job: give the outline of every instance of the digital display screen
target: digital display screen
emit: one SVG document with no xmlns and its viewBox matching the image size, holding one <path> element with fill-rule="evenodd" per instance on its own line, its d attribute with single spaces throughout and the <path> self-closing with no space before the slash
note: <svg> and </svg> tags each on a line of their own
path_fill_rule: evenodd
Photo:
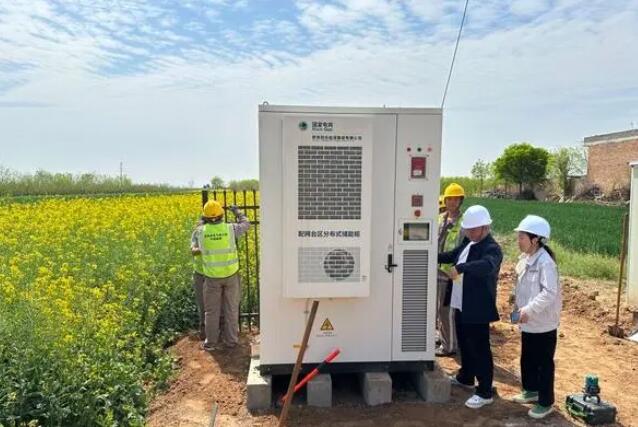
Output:
<svg viewBox="0 0 638 427">
<path fill-rule="evenodd" d="M 403 227 L 403 241 L 426 241 L 430 240 L 430 224 L 421 222 L 419 223 L 405 223 Z"/>
</svg>

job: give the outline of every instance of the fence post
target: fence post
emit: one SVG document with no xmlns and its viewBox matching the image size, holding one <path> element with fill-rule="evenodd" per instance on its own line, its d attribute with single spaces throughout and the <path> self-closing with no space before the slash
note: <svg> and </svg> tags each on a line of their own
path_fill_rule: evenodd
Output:
<svg viewBox="0 0 638 427">
<path fill-rule="evenodd" d="M 245 320 L 249 331 L 251 333 L 253 324 L 259 327 L 260 322 L 259 315 L 259 266 L 260 262 L 259 255 L 259 233 L 257 229 L 259 225 L 259 213 L 260 207 L 257 202 L 257 190 L 240 190 L 238 193 L 244 196 L 243 204 L 239 205 L 237 199 L 237 190 L 223 189 L 219 195 L 217 190 L 213 188 L 211 198 L 221 203 L 224 208 L 224 219 L 228 222 L 228 206 L 232 195 L 232 203 L 243 209 L 251 224 L 253 241 L 251 243 L 251 229 L 248 230 L 238 243 L 238 252 L 243 261 L 240 265 L 240 270 L 242 275 L 245 280 L 242 280 L 242 288 L 246 291 L 242 295 L 240 303 L 240 330 Z M 247 197 L 252 193 L 252 202 L 248 203 Z M 250 217 L 248 210 L 252 210 L 253 218 Z M 202 191 L 202 198 L 204 198 L 204 191 Z M 254 257 L 251 263 L 251 256 Z M 254 290 L 252 287 L 254 281 Z M 208 191 L 206 196 L 209 196 Z"/>
<path fill-rule="evenodd" d="M 251 313 L 257 313 L 256 320 L 257 328 L 260 324 L 259 312 L 260 278 L 259 274 L 260 268 L 260 245 L 258 227 L 260 227 L 260 204 L 257 203 L 257 197 L 256 192 L 253 188 L 252 192 L 253 198 L 252 206 L 254 206 L 253 212 L 254 214 L 254 225 L 253 229 L 254 233 L 255 249 L 255 297 L 255 301 L 250 303 L 255 305 L 257 309 L 256 310 L 252 307 Z"/>
<path fill-rule="evenodd" d="M 204 188 L 203 188 L 201 192 L 202 202 L 202 207 L 207 203 L 208 199 L 208 190 Z"/>
</svg>

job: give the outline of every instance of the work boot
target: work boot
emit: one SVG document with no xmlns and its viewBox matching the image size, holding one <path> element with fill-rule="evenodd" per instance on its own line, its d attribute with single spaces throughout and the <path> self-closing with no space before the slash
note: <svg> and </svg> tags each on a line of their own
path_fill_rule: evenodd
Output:
<svg viewBox="0 0 638 427">
<path fill-rule="evenodd" d="M 217 345 L 213 345 L 207 344 L 204 342 L 202 342 L 201 345 L 201 349 L 208 352 L 211 352 L 219 350 L 220 347 Z"/>
</svg>

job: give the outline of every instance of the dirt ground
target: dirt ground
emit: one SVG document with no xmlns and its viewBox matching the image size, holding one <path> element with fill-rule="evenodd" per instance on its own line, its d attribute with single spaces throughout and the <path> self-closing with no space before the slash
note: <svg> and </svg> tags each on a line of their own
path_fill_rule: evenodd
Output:
<svg viewBox="0 0 638 427">
<path fill-rule="evenodd" d="M 615 290 L 613 284 L 567 278 L 562 280 L 564 304 L 556 360 L 556 404 L 558 411 L 542 422 L 533 421 L 526 416 L 527 406 L 510 403 L 509 398 L 518 392 L 520 385 L 519 367 L 520 337 L 517 328 L 506 322 L 493 323 L 491 338 L 495 361 L 495 385 L 499 396 L 494 404 L 477 410 L 466 409 L 462 403 L 469 395 L 468 391 L 453 389 L 451 402 L 444 404 L 424 404 L 401 376 L 394 376 L 393 404 L 367 408 L 356 391 L 354 382 L 347 378 L 333 380 L 334 407 L 328 410 L 308 407 L 302 404 L 292 406 L 289 416 L 289 426 L 394 427 L 441 426 L 508 426 L 512 427 L 538 425 L 561 426 L 579 425 L 566 414 L 563 405 L 566 395 L 580 391 L 587 373 L 599 375 L 603 399 L 614 403 L 618 409 L 618 426 L 638 426 L 638 343 L 611 337 L 606 333 L 607 325 L 612 324 L 615 316 Z M 152 403 L 148 425 L 152 427 L 172 427 L 209 426 L 213 404 L 217 405 L 216 426 L 276 426 L 278 409 L 251 414 L 245 407 L 246 391 L 245 382 L 249 364 L 251 336 L 242 336 L 241 347 L 211 355 L 199 349 L 199 341 L 190 335 L 180 340 L 171 350 L 176 355 L 181 367 L 170 389 Z M 513 267 L 507 264 L 502 270 L 499 286 L 499 309 L 504 319 L 509 312 L 508 297 L 514 281 Z M 446 372 L 454 372 L 459 366 L 453 358 L 437 359 Z M 621 322 L 629 331 L 630 313 L 623 307 L 621 311 Z M 286 384 L 279 384 L 282 391 Z"/>
</svg>

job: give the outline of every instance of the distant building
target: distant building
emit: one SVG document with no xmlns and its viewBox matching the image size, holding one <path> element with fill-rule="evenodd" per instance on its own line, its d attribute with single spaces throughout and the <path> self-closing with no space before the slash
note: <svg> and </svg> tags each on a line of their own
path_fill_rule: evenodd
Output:
<svg viewBox="0 0 638 427">
<path fill-rule="evenodd" d="M 597 185 L 603 193 L 608 194 L 616 190 L 625 190 L 629 188 L 630 180 L 630 162 L 638 161 L 638 129 L 585 137 L 584 144 L 588 152 L 588 159 L 587 182 L 591 185 Z"/>
</svg>

